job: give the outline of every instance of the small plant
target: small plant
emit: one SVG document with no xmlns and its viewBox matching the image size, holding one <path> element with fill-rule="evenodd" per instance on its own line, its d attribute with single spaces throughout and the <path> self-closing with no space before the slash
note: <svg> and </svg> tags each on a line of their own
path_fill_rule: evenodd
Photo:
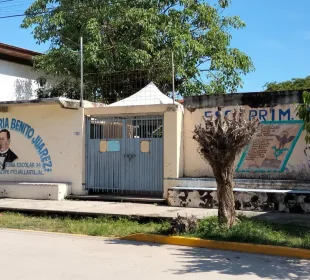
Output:
<svg viewBox="0 0 310 280">
<path fill-rule="evenodd" d="M 187 215 L 184 217 L 183 217 L 178 214 L 177 213 L 177 217 L 172 223 L 172 233 L 174 234 L 191 233 L 195 231 L 197 229 L 198 225 L 198 221 L 196 217 L 192 215 L 188 217 Z"/>
</svg>

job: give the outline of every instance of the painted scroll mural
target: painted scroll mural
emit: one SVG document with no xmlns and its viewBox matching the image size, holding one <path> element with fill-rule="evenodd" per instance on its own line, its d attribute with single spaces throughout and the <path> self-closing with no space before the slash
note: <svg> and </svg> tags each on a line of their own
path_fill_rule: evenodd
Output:
<svg viewBox="0 0 310 280">
<path fill-rule="evenodd" d="M 21 120 L 14 118 L 0 118 L 0 175 L 43 175 L 47 172 L 52 172 L 52 160 L 48 149 L 42 138 L 31 125 Z M 20 144 L 15 139 L 22 139 L 17 135 L 22 135 L 24 141 L 29 141 L 30 145 L 35 150 L 37 161 L 29 160 L 28 157 L 29 151 L 20 148 L 18 153 L 14 150 L 20 147 L 29 147 L 26 142 Z"/>
<path fill-rule="evenodd" d="M 299 120 L 290 120 L 288 121 L 262 121 L 260 131 L 253 140 L 250 145 L 246 148 L 242 154 L 236 170 L 238 172 L 284 172 L 284 171 L 296 144 L 302 132 L 303 122 Z"/>
</svg>

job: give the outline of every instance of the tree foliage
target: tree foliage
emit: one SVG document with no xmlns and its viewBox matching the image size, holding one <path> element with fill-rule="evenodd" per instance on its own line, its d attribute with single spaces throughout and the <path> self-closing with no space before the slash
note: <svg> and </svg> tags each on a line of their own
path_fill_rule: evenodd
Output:
<svg viewBox="0 0 310 280">
<path fill-rule="evenodd" d="M 297 90 L 303 90 L 302 103 L 297 105 L 297 115 L 300 119 L 304 121 L 304 127 L 303 127 L 306 132 L 306 136 L 305 137 L 306 143 L 310 143 L 310 110 L 309 112 L 310 104 L 310 92 L 305 90 L 310 90 L 310 76 L 308 76 L 304 78 L 294 78 L 290 80 L 278 83 L 279 82 L 274 82 L 266 83 L 266 91 L 274 91 Z"/>
<path fill-rule="evenodd" d="M 244 109 L 240 107 L 240 110 L 235 109 L 230 120 L 227 116 L 223 117 L 222 108 L 218 107 L 219 116 L 214 120 L 212 116 L 209 120 L 204 116 L 204 125 L 198 124 L 195 127 L 193 138 L 198 142 L 198 151 L 206 162 L 210 164 L 217 183 L 217 192 L 219 204 L 218 209 L 218 214 L 219 222 L 229 227 L 233 226 L 236 221 L 235 204 L 233 190 L 234 185 L 233 178 L 235 167 L 235 162 L 236 158 L 250 141 L 258 130 L 259 126 L 259 119 L 244 120 Z"/>
<path fill-rule="evenodd" d="M 267 91 L 276 91 L 295 90 L 305 90 L 310 89 L 310 76 L 308 76 L 304 78 L 294 78 L 290 80 L 282 82 L 269 82 L 265 84 L 266 90 Z"/>
<path fill-rule="evenodd" d="M 303 94 L 303 103 L 297 105 L 297 115 L 300 119 L 304 121 L 304 125 L 303 128 L 306 133 L 305 140 L 308 145 L 310 142 L 310 92 L 306 91 L 304 91 Z"/>
<path fill-rule="evenodd" d="M 37 0 L 26 10 L 26 16 L 22 24 L 22 28 L 33 28 L 33 34 L 38 44 L 50 42 L 50 50 L 44 55 L 35 58 L 35 68 L 41 70 L 50 75 L 61 77 L 61 82 L 49 94 L 53 96 L 64 93 L 73 97 L 79 93 L 78 87 L 80 74 L 79 57 L 79 37 L 83 36 L 84 44 L 85 93 L 88 99 L 104 101 L 104 94 L 108 93 L 116 99 L 120 98 L 120 94 L 126 92 L 130 94 L 134 89 L 134 85 L 138 84 L 142 86 L 151 79 L 166 93 L 171 91 L 171 53 L 174 52 L 176 90 L 182 95 L 195 95 L 207 93 L 214 93 L 235 92 L 242 83 L 241 76 L 253 70 L 253 65 L 249 57 L 238 49 L 230 47 L 231 36 L 230 29 L 242 29 L 246 24 L 237 16 L 225 16 L 225 11 L 229 6 L 231 0 L 212 0 L 216 3 L 210 4 L 204 0 L 90 0 L 86 1 L 68 0 Z M 147 69 L 147 71 L 136 73 L 125 79 L 116 73 L 130 73 L 135 69 Z"/>
</svg>

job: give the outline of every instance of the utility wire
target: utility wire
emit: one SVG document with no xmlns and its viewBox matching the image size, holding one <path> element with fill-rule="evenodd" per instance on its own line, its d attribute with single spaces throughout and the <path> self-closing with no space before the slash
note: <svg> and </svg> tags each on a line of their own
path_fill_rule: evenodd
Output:
<svg viewBox="0 0 310 280">
<path fill-rule="evenodd" d="M 1 4 L 0 6 L 0 19 L 4 19 L 11 18 L 29 16 L 33 16 L 38 15 L 45 14 L 49 13 L 53 11 L 53 8 L 49 8 L 48 7 L 49 11 L 41 12 L 30 14 L 25 14 L 25 12 L 20 11 L 20 13 L 19 14 L 19 10 L 15 10 L 16 12 L 16 14 L 6 15 L 2 15 L 1 17 Z M 117 0 L 119 1 L 114 1 L 113 4 L 120 4 L 125 3 L 128 1 L 126 0 Z M 2 2 L 8 2 L 15 1 L 14 3 L 18 2 L 16 1 L 20 1 L 22 0 L 0 0 L 0 5 Z M 69 11 L 73 11 L 77 9 L 83 9 L 83 7 L 76 7 L 72 9 Z M 4 8 L 8 8 L 10 6 L 7 6 Z M 31 4 L 33 3 L 29 3 L 29 7 Z M 8 12 L 8 10 L 7 10 L 4 12 Z M 94 8 L 98 6 L 93 7 Z M 22 5 L 24 5 L 23 3 Z"/>
<path fill-rule="evenodd" d="M 33 2 L 28 0 L 29 1 L 23 1 L 15 0 L 14 2 L 7 0 L 7 2 L 1 2 L 0 0 L 0 13 L 9 12 L 12 14 L 13 10 L 20 9 L 18 10 L 23 9 L 24 11 L 24 7 L 27 6 L 27 7 L 31 6 Z"/>
<path fill-rule="evenodd" d="M 33 4 L 33 0 L 0 0 L 0 19 L 12 18 L 19 17 L 23 17 L 28 15 L 24 12 Z M 53 6 L 48 5 L 46 10 L 41 12 L 37 12 L 29 15 L 34 15 L 46 14 L 52 10 Z"/>
<path fill-rule="evenodd" d="M 8 2 L 19 3 L 25 3 L 25 0 L 0 0 L 0 4 L 4 3 L 4 5 L 9 4 Z"/>
<path fill-rule="evenodd" d="M 7 15 L 1 16 L 1 8 L 0 11 L 0 19 L 14 18 L 16 17 L 33 16 L 47 14 L 52 12 L 57 8 L 60 6 L 56 6 L 58 7 L 48 8 L 47 6 L 46 10 L 48 11 L 39 12 L 35 13 L 27 13 L 27 14 L 24 12 L 18 13 L 18 9 L 16 13 L 16 14 L 11 15 Z M 69 12 L 71 11 L 83 9 L 83 7 L 77 7 L 72 9 L 66 10 Z M 29 6 L 31 5 L 30 3 Z"/>
<path fill-rule="evenodd" d="M 21 17 L 26 16 L 26 15 L 24 12 L 23 14 L 19 14 L 4 16 L 0 16 L 0 19 L 5 19 L 10 18 Z M 31 14 L 27 14 L 28 17 L 29 16 L 33 16 L 45 14 L 49 13 L 52 11 L 48 11 L 44 12 L 40 12 Z"/>
<path fill-rule="evenodd" d="M 47 14 L 53 11 L 56 8 L 46 8 L 49 10 L 44 12 L 40 12 L 29 14 L 24 14 L 26 13 L 21 11 L 19 14 L 19 10 L 13 10 L 17 13 L 16 14 L 6 15 L 1 16 L 1 4 L 0 7 L 0 19 L 4 19 L 20 17 L 29 16 L 33 16 Z M 16 3 L 21 0 L 0 0 L 0 4 L 3 3 L 15 1 L 14 3 Z M 121 4 L 125 2 L 121 0 L 120 0 L 118 1 L 114 1 L 114 4 Z M 79 7 L 77 8 L 73 8 L 71 11 L 82 8 L 84 7 Z M 14 6 L 22 6 L 27 4 L 26 2 L 25 4 L 15 5 Z M 7 6 L 4 8 L 10 8 L 10 6 Z M 29 3 L 29 7 L 32 3 Z M 5 10 L 5 12 L 8 12 L 8 10 Z M 11 6 L 12 8 L 13 6 L 13 5 Z M 12 12 L 11 9 L 10 11 Z M 21 2 L 23 2 L 22 0 Z"/>
<path fill-rule="evenodd" d="M 26 16 L 25 11 L 27 9 L 31 6 L 33 2 L 28 0 L 29 1 L 19 0 L 0 0 L 0 19 L 12 18 Z M 41 13 L 35 13 L 38 14 L 43 14 L 43 12 Z M 10 14 L 7 13 L 10 12 Z"/>
<path fill-rule="evenodd" d="M 25 5 L 29 6 L 33 3 L 31 2 L 25 2 L 21 3 L 18 4 L 16 2 L 14 5 L 4 6 L 0 5 L 0 11 L 2 11 L 4 9 L 11 9 L 13 7 L 18 7 L 25 6 Z"/>
</svg>

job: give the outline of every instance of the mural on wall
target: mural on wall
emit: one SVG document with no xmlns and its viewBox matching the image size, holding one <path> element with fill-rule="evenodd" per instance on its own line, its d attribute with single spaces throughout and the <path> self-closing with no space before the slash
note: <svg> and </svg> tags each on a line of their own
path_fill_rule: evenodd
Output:
<svg viewBox="0 0 310 280">
<path fill-rule="evenodd" d="M 5 169 L 6 163 L 9 162 L 13 162 L 17 159 L 18 159 L 17 155 L 10 149 L 11 136 L 10 132 L 6 129 L 2 129 L 1 131 L 0 129 L 0 168 L 1 170 Z"/>
<path fill-rule="evenodd" d="M 261 121 L 268 121 L 266 120 L 275 121 L 277 120 L 282 121 L 287 121 L 294 120 L 291 113 L 291 109 L 289 108 L 285 109 L 281 108 L 276 109 L 274 108 L 271 108 L 267 109 L 250 109 L 248 112 L 248 119 L 250 120 L 254 118 L 257 118 Z M 205 111 L 205 117 L 209 117 L 213 114 L 218 115 L 218 111 Z M 231 110 L 224 110 L 223 113 L 226 116 L 231 113 Z"/>
<path fill-rule="evenodd" d="M 52 160 L 47 147 L 41 136 L 36 133 L 33 127 L 26 123 L 20 120 L 13 118 L 0 118 L 0 175 L 44 175 L 45 172 L 52 172 Z M 12 141 L 16 145 L 17 145 L 12 138 L 12 134 L 17 132 L 21 134 L 25 137 L 27 141 L 30 141 L 38 156 L 38 162 L 31 162 L 27 161 L 27 158 L 23 158 L 21 155 L 17 156 L 14 152 L 14 147 L 11 148 Z"/>
<path fill-rule="evenodd" d="M 238 172 L 284 172 L 288 161 L 302 131 L 303 121 L 297 120 L 291 121 L 266 121 L 261 122 L 261 130 L 255 137 L 251 143 L 244 151 L 242 154 L 236 170 Z"/>
</svg>

